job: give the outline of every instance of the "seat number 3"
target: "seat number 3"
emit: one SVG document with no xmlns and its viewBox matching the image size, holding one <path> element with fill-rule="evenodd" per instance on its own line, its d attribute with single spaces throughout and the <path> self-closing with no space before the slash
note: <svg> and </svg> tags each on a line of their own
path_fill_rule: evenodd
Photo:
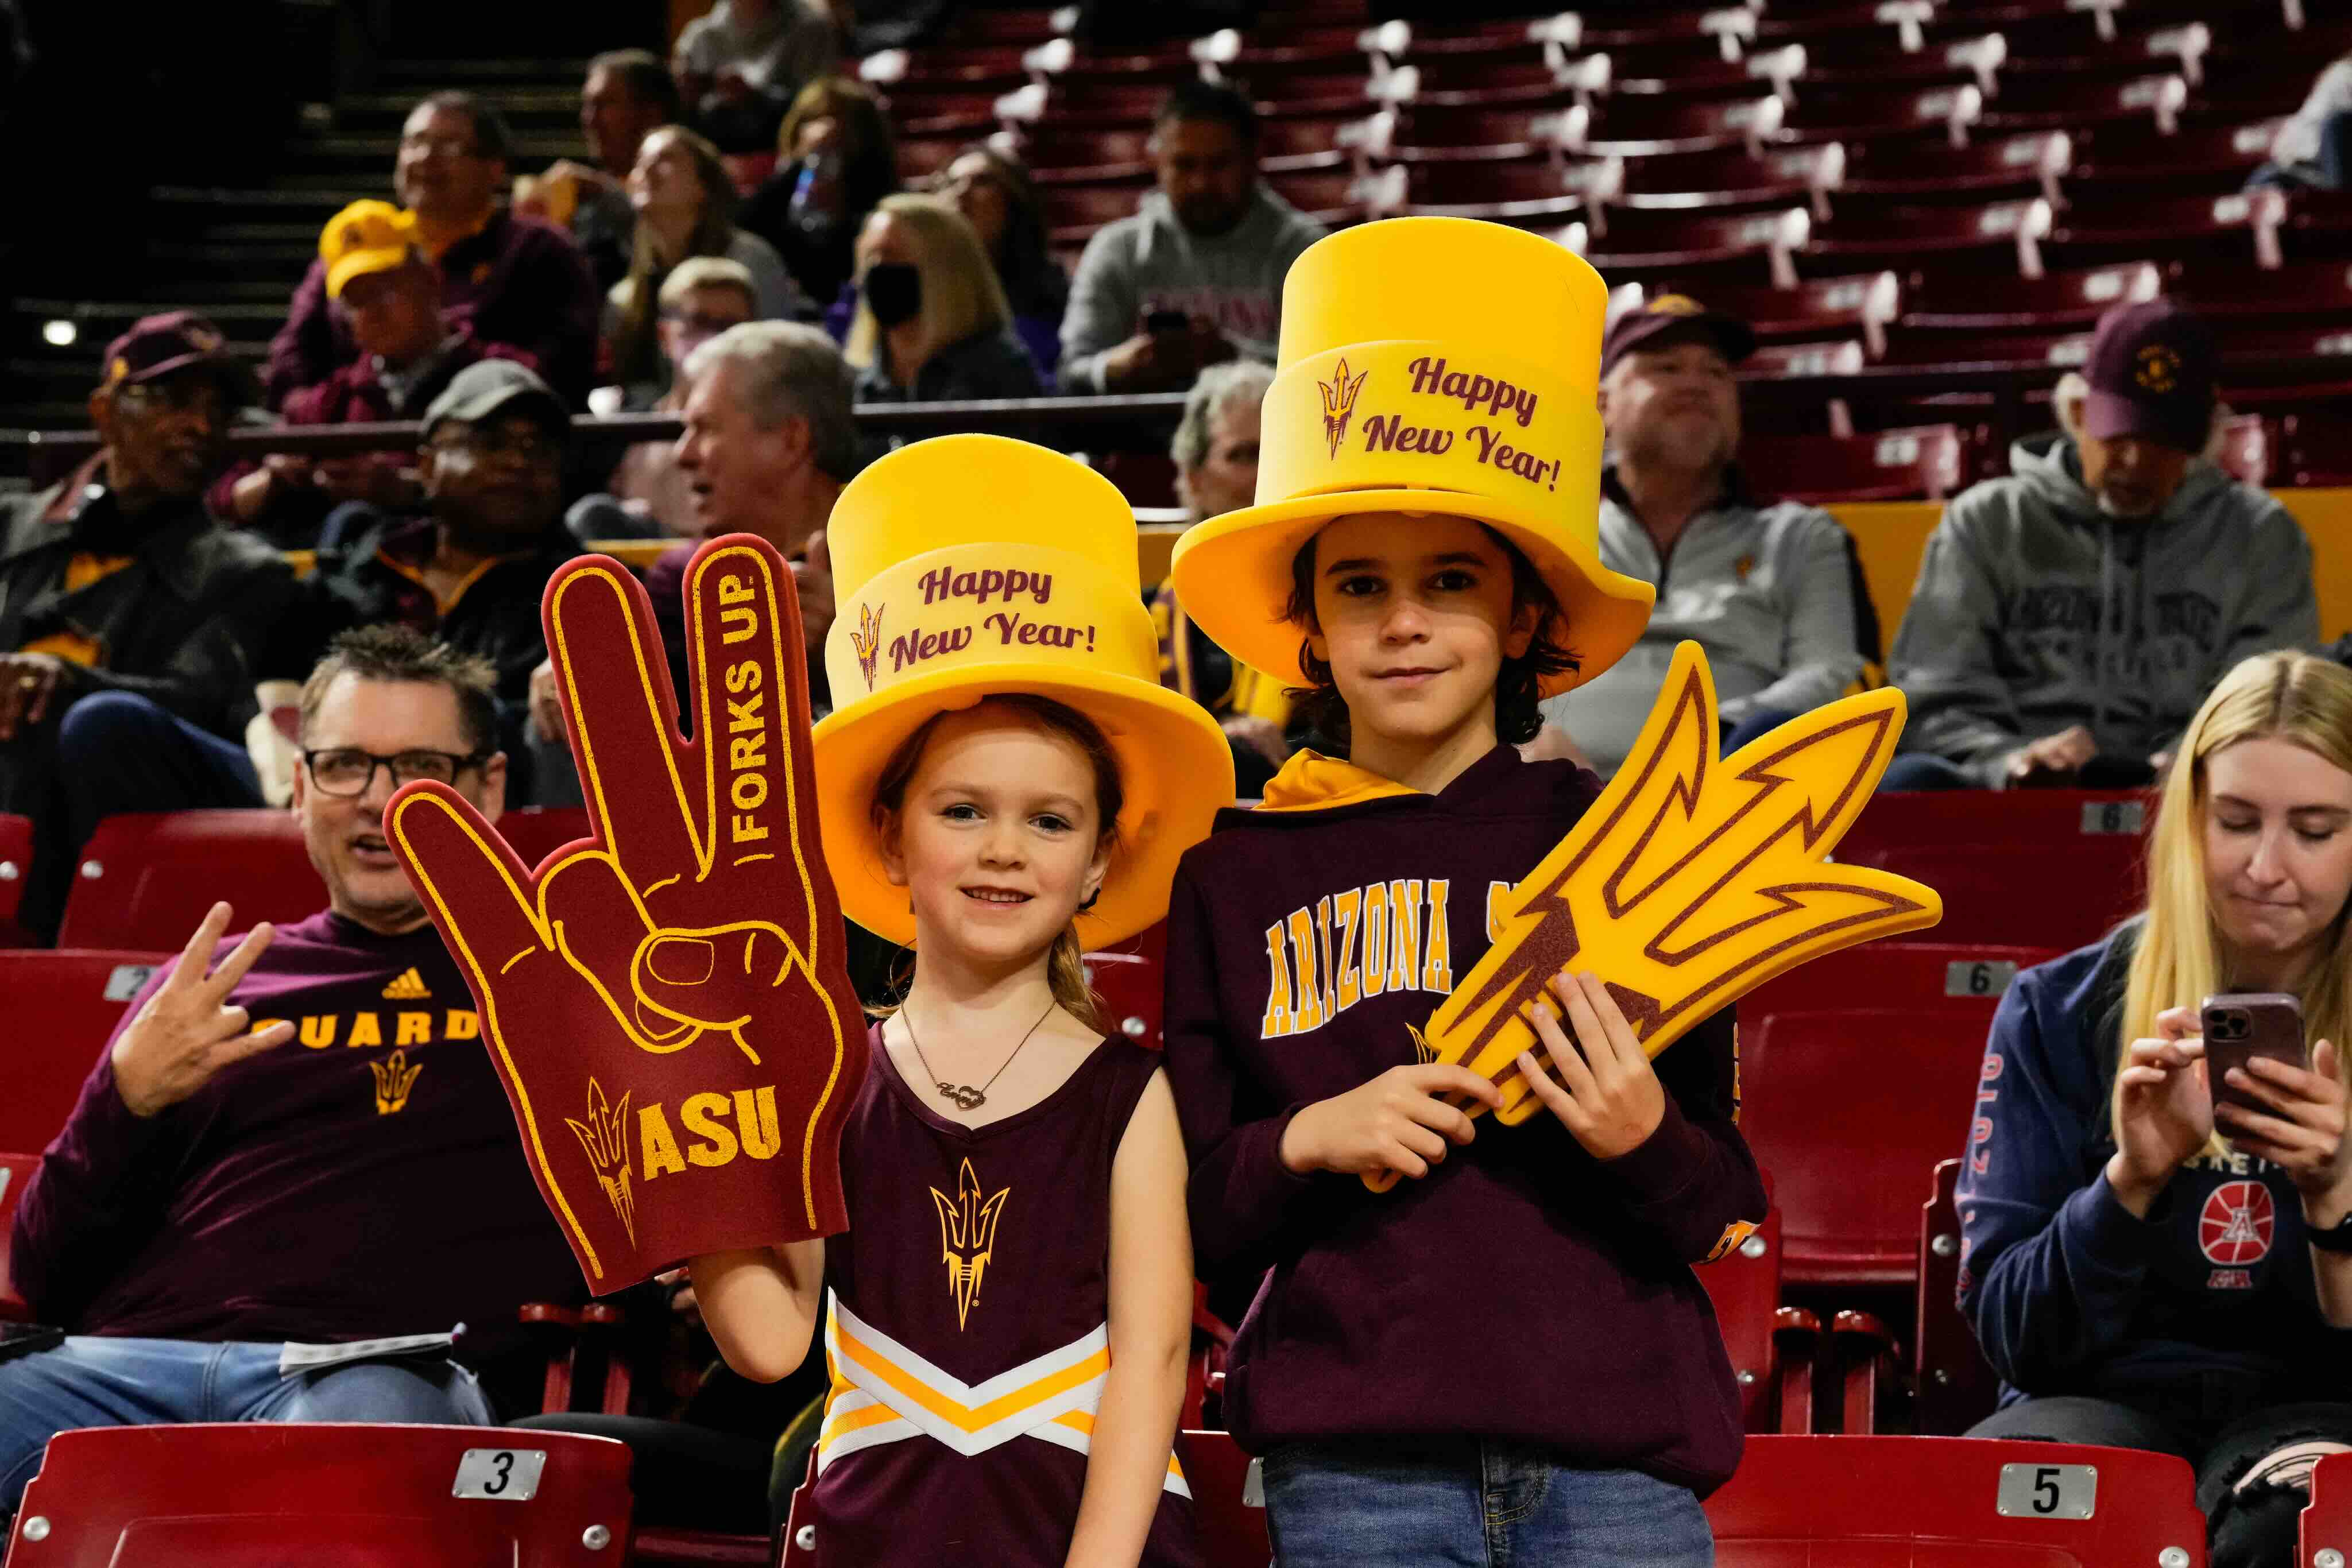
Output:
<svg viewBox="0 0 2352 1568">
<path fill-rule="evenodd" d="M 546 1462 L 546 1451 L 487 1448 L 466 1449 L 458 1465 L 452 1495 L 457 1498 L 517 1501 L 528 1501 L 535 1496 Z"/>
</svg>

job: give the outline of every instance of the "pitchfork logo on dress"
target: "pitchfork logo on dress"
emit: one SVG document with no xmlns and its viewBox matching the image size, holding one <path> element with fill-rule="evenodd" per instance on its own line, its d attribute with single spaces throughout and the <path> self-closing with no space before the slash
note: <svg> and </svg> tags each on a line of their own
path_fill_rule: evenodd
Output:
<svg viewBox="0 0 2352 1568">
<path fill-rule="evenodd" d="M 2223 1270 L 2242 1270 L 2264 1259 L 2272 1245 L 2275 1226 L 2275 1205 L 2268 1187 L 2260 1182 L 2241 1180 L 2222 1184 L 2207 1197 L 2198 1221 L 2198 1242 L 2205 1257 Z"/>
</svg>

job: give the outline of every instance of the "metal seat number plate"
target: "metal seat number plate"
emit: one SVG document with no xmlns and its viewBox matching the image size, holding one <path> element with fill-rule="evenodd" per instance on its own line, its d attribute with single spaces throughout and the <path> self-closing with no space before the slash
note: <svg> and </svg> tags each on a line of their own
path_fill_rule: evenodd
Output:
<svg viewBox="0 0 2352 1568">
<path fill-rule="evenodd" d="M 2022 1463 L 2007 1463 L 2000 1470 L 1995 1511 L 2004 1517 L 2086 1520 L 2094 1517 L 2098 1470 L 2095 1466 Z"/>
<path fill-rule="evenodd" d="M 534 1497 L 548 1458 L 544 1450 L 494 1448 L 470 1448 L 462 1453 L 451 1495 L 457 1498 L 526 1501 Z"/>
</svg>

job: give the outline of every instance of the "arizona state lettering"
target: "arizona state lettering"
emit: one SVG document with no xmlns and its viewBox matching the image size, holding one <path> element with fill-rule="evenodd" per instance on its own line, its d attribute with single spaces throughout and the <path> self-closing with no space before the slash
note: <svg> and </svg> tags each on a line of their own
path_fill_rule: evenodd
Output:
<svg viewBox="0 0 2352 1568">
<path fill-rule="evenodd" d="M 1315 1031 L 1365 999 L 1391 991 L 1451 992 L 1453 986 L 1447 880 L 1402 878 L 1339 891 L 1293 912 L 1266 929 L 1270 984 L 1261 1037 L 1269 1038 Z"/>
<path fill-rule="evenodd" d="M 478 1012 L 469 1009 L 448 1009 L 438 1013 L 429 1010 L 402 1010 L 387 1016 L 373 1010 L 349 1014 L 300 1015 L 293 1020 L 255 1019 L 251 1027 L 257 1032 L 276 1021 L 296 1022 L 299 1042 L 308 1049 L 321 1050 L 336 1046 L 364 1048 L 391 1045 L 402 1048 L 479 1039 L 479 1025 Z"/>
</svg>

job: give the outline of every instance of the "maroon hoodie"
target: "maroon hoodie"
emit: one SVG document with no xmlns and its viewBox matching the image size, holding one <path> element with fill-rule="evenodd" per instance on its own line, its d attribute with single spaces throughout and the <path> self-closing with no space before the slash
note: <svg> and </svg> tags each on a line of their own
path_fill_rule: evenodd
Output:
<svg viewBox="0 0 2352 1568">
<path fill-rule="evenodd" d="M 1565 762 L 1528 763 L 1500 746 L 1433 797 L 1340 762 L 1303 752 L 1275 779 L 1260 810 L 1221 812 L 1213 835 L 1186 854 L 1175 881 L 1168 925 L 1166 1054 L 1192 1166 L 1190 1197 L 1198 1267 L 1204 1278 L 1270 1270 L 1234 1345 L 1225 1404 L 1235 1437 L 1255 1452 L 1292 1439 L 1472 1435 L 1542 1444 L 1570 1466 L 1634 1469 L 1706 1494 L 1732 1473 L 1742 1445 L 1738 1393 L 1707 1298 L 1692 1272 L 1737 1222 L 1761 1220 L 1766 1195 L 1737 1124 L 1737 1046 L 1729 1010 L 1709 1019 L 1655 1061 L 1668 1095 L 1664 1121 L 1644 1145 L 1612 1161 L 1595 1161 L 1547 1111 L 1516 1128 L 1481 1117 L 1475 1139 L 1420 1179 L 1376 1196 L 1352 1176 L 1290 1174 L 1276 1149 L 1295 1111 L 1418 1059 L 1413 1033 L 1488 949 L 1491 899 L 1537 865 L 1597 797 L 1595 777 Z"/>
</svg>

